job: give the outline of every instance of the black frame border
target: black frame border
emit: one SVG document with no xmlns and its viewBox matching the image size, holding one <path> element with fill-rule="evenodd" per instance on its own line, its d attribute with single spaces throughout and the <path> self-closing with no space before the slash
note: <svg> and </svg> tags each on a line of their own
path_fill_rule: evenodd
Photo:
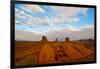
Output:
<svg viewBox="0 0 100 69">
<path fill-rule="evenodd" d="M 10 67 L 11 69 L 18 68 L 24 68 L 37 67 L 41 67 L 56 66 L 60 66 L 64 65 L 62 66 L 67 65 L 75 65 L 79 64 L 77 65 L 83 64 L 87 64 L 96 63 L 97 61 L 96 53 L 97 55 L 96 51 L 97 41 L 96 42 L 97 38 L 97 33 L 96 35 L 97 29 L 96 25 L 97 19 L 96 21 L 97 17 L 96 19 L 97 15 L 96 17 L 97 7 L 94 5 L 86 5 L 76 4 L 72 4 L 58 3 L 43 2 L 28 1 L 11 1 L 10 8 L 11 6 L 10 11 L 10 17 L 11 15 L 10 22 L 11 20 L 10 25 L 10 48 L 11 46 L 10 55 Z M 95 53 L 94 58 L 95 56 L 95 61 L 84 62 L 80 62 L 68 63 L 63 63 L 63 64 L 61 63 L 57 64 L 59 63 L 55 64 L 47 64 L 35 65 L 25 66 L 21 66 L 17 67 L 13 64 L 15 64 L 14 58 L 15 60 L 15 4 L 32 4 L 43 5 L 47 5 L 62 6 L 77 7 L 90 8 L 94 8 L 95 12 L 94 10 L 94 31 L 95 29 L 94 34 L 95 35 L 94 38 L 95 42 L 94 40 L 95 44 L 95 48 L 94 51 L 95 49 L 94 55 Z"/>
</svg>

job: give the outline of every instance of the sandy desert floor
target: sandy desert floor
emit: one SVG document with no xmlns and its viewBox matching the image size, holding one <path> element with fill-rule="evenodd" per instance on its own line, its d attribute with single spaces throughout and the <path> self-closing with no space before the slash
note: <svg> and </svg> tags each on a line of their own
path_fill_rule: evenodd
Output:
<svg viewBox="0 0 100 69">
<path fill-rule="evenodd" d="M 94 43 L 92 42 L 85 42 L 75 41 L 59 42 L 55 42 L 57 41 L 53 42 L 52 41 L 50 42 L 51 41 L 45 42 L 40 42 L 42 41 L 37 42 L 21 41 L 16 41 L 15 52 L 15 65 L 18 66 L 25 66 L 37 64 L 46 64 L 65 63 L 80 62 L 95 61 L 94 52 Z"/>
</svg>

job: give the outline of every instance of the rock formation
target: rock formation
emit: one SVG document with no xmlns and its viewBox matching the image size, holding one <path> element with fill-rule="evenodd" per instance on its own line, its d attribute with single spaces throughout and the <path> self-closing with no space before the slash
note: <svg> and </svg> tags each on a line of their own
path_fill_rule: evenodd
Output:
<svg viewBox="0 0 100 69">
<path fill-rule="evenodd" d="M 47 36 L 42 36 L 42 40 L 40 41 L 45 42 L 47 42 L 48 41 L 46 37 Z"/>
<path fill-rule="evenodd" d="M 70 40 L 69 38 L 65 38 L 65 42 L 67 41 L 71 41 Z"/>
</svg>

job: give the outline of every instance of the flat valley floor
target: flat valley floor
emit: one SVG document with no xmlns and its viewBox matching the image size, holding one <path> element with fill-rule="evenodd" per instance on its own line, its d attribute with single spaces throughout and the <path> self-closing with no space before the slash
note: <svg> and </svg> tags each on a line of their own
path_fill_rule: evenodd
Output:
<svg viewBox="0 0 100 69">
<path fill-rule="evenodd" d="M 90 41 L 65 41 L 61 42 L 55 41 L 48 41 L 44 42 L 40 41 L 15 41 L 15 64 L 16 68 L 18 66 L 28 66 L 38 64 L 36 65 L 44 64 L 48 64 L 63 63 L 69 63 L 78 62 L 82 62 L 95 61 L 95 56 L 93 55 L 95 55 L 94 51 L 95 53 L 94 47 L 95 49 L 94 44 L 94 40 Z"/>
</svg>

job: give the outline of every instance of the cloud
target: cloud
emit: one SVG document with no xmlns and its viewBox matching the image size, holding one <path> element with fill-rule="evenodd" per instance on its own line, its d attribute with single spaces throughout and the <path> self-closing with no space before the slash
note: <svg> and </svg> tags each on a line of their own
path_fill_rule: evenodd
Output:
<svg viewBox="0 0 100 69">
<path fill-rule="evenodd" d="M 51 23 L 55 24 L 64 22 L 68 23 L 69 22 L 79 22 L 79 18 L 69 17 L 64 16 L 66 15 L 58 15 L 54 16 L 51 20 Z"/>
<path fill-rule="evenodd" d="M 70 38 L 73 40 L 86 39 L 94 39 L 94 30 L 90 28 L 88 29 L 83 29 L 79 31 L 71 33 Z"/>
<path fill-rule="evenodd" d="M 21 9 L 15 8 L 15 19 L 16 19 L 16 22 L 15 22 L 16 24 L 20 24 L 20 25 L 32 26 L 32 25 L 48 25 L 48 23 L 49 21 L 47 21 L 47 18 L 44 19 L 36 16 L 32 16 L 31 14 L 32 14 L 32 10 L 34 10 L 36 12 L 40 13 L 40 12 L 43 13 L 44 12 L 42 8 L 39 7 L 38 5 L 25 5 L 25 6 L 21 6 Z M 28 11 L 29 13 L 27 13 Z M 29 13 L 31 13 L 29 14 Z"/>
<path fill-rule="evenodd" d="M 16 34 L 15 38 L 17 39 L 15 40 L 22 40 L 35 41 L 40 40 L 42 36 L 47 36 L 49 40 L 55 40 L 56 38 L 61 41 L 65 39 L 67 37 L 68 37 L 72 40 L 85 39 L 92 38 L 93 40 L 94 36 L 94 27 L 92 26 L 87 26 L 89 25 L 81 27 L 79 30 L 76 28 L 72 26 L 68 25 L 68 23 L 77 23 L 77 26 L 80 20 L 81 16 L 78 15 L 82 14 L 82 18 L 84 18 L 87 14 L 88 8 L 71 7 L 67 7 L 53 6 L 48 6 L 45 8 L 43 8 L 39 5 L 32 5 L 28 4 L 30 5 L 24 5 L 20 6 L 20 10 L 19 8 L 15 8 L 15 21 L 16 25 L 21 25 L 23 27 L 24 24 L 24 28 L 26 26 L 29 26 L 29 28 L 27 27 L 27 31 L 25 31 L 26 29 L 24 30 L 19 30 L 17 27 L 15 34 Z M 46 10 L 48 9 L 52 10 L 50 11 Z M 42 29 L 40 29 L 38 31 L 38 27 Z M 35 26 L 36 32 L 34 29 Z M 64 22 L 64 26 L 62 26 L 63 24 Z M 30 28 L 31 28 L 33 29 L 30 30 Z M 59 24 L 59 28 L 58 26 Z M 30 31 L 32 32 L 29 32 Z"/>
<path fill-rule="evenodd" d="M 37 34 L 33 32 L 25 31 L 20 30 L 16 30 L 15 33 L 15 40 L 26 41 L 40 41 L 42 36 L 41 34 Z"/>
<path fill-rule="evenodd" d="M 50 31 L 45 35 L 49 38 L 48 39 L 52 41 L 52 40 L 55 41 L 53 40 L 58 39 L 60 41 L 64 41 L 65 38 L 68 37 L 72 40 L 86 39 L 94 39 L 94 27 L 89 28 L 91 27 L 85 28 L 83 28 L 79 30 L 74 28 L 75 27 L 68 27 L 68 26 L 64 28 L 63 29 Z"/>
<path fill-rule="evenodd" d="M 20 8 L 25 11 L 29 13 L 32 13 L 33 11 L 39 13 L 44 13 L 45 12 L 42 8 L 37 5 L 25 4 L 26 5 L 21 5 Z"/>
<path fill-rule="evenodd" d="M 60 41 L 65 41 L 63 40 L 67 37 L 70 37 L 68 36 L 72 34 L 70 33 L 77 31 L 77 29 L 73 27 L 69 26 L 67 26 L 61 29 L 58 29 L 52 30 L 46 33 L 46 35 L 50 41 L 53 41 L 57 39 Z"/>
<path fill-rule="evenodd" d="M 35 13 L 36 11 L 38 16 L 38 13 L 44 14 L 42 13 L 46 14 L 47 10 L 46 12 L 46 8 L 45 10 L 39 6 L 37 5 L 29 5 L 31 4 L 20 6 L 22 10 L 20 10 L 17 8 L 15 8 L 16 14 L 15 12 L 16 20 L 19 19 L 23 20 L 21 19 L 25 20 L 24 19 L 27 21 L 26 22 L 24 21 L 24 23 L 27 23 L 25 24 L 29 26 L 34 25 L 40 25 L 38 26 L 42 25 L 42 26 L 58 24 L 66 22 L 67 23 L 72 22 L 72 23 L 81 21 L 80 20 L 80 18 L 78 17 L 75 16 L 78 15 L 80 13 L 84 15 L 85 16 L 87 12 L 88 9 L 86 8 L 70 7 L 66 7 L 54 6 L 47 6 L 49 7 L 47 8 L 52 10 L 52 12 L 47 12 L 49 13 L 49 17 L 48 15 L 42 15 L 41 17 L 34 15 L 33 16 L 34 11 Z M 28 12 L 31 14 L 26 13 Z M 22 21 L 21 23 L 23 23 Z"/>
<path fill-rule="evenodd" d="M 27 9 L 31 10 L 35 10 L 33 11 L 40 13 L 44 13 L 45 12 L 42 8 L 37 5 L 35 5 L 31 4 L 33 5 L 28 4 L 30 5 L 25 5 Z"/>
<path fill-rule="evenodd" d="M 68 7 L 54 6 L 50 6 L 50 7 L 54 13 L 55 16 L 52 17 L 51 22 L 52 23 L 57 23 L 62 22 L 60 23 L 65 22 L 74 22 L 72 23 L 77 22 L 81 21 L 80 20 L 80 18 L 75 16 L 78 16 L 76 15 L 83 14 L 83 16 L 87 16 L 86 15 L 88 8 L 84 8 L 72 7 Z"/>
<path fill-rule="evenodd" d="M 57 15 L 58 13 L 61 14 L 62 14 L 68 17 L 72 17 L 79 14 L 79 13 L 86 14 L 88 9 L 89 8 L 85 8 L 75 7 L 63 7 L 59 6 L 61 7 L 57 6 L 51 6 L 51 7 L 55 13 L 56 11 Z"/>
<path fill-rule="evenodd" d="M 52 17 L 51 22 L 53 23 L 66 22 L 74 22 L 72 23 L 77 22 L 81 21 L 80 20 L 80 18 L 76 16 L 80 15 L 78 14 L 83 14 L 81 15 L 86 16 L 87 14 L 88 8 L 83 8 L 73 7 L 69 7 L 55 6 L 50 6 L 49 8 L 51 9 L 55 16 Z"/>
<path fill-rule="evenodd" d="M 39 12 L 43 13 L 45 11 L 37 5 L 32 5 L 28 4 L 30 5 L 20 5 L 20 10 L 19 8 L 15 8 L 15 17 L 18 18 L 27 18 L 32 19 L 35 18 L 31 16 L 33 15 L 29 15 L 32 14 L 34 12 L 41 13 Z M 26 13 L 29 12 L 30 14 Z"/>
<path fill-rule="evenodd" d="M 47 37 L 49 41 L 53 41 L 57 39 L 60 41 L 64 41 L 66 37 L 68 37 L 72 40 L 86 39 L 94 39 L 94 27 L 90 26 L 92 27 L 83 28 L 79 30 L 75 28 L 70 26 L 67 26 L 62 29 L 60 29 L 56 30 L 58 29 L 49 31 L 42 33 L 44 34 L 36 32 L 22 31 L 18 31 L 18 30 L 14 33 L 16 34 L 15 37 L 16 40 L 20 40 L 33 41 L 37 41 L 41 40 L 42 36 L 46 36 Z"/>
</svg>

